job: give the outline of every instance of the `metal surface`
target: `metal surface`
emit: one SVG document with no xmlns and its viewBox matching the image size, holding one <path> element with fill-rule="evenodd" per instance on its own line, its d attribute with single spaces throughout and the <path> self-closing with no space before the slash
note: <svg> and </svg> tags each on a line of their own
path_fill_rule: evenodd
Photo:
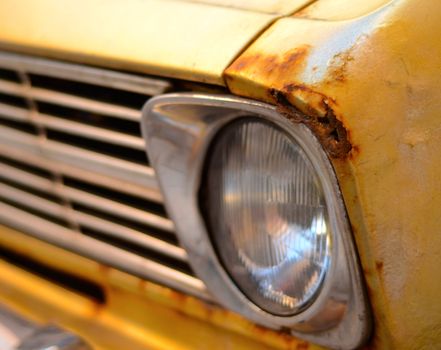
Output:
<svg viewBox="0 0 441 350">
<path fill-rule="evenodd" d="M 89 346 L 77 336 L 71 333 L 62 330 L 54 326 L 41 326 L 22 317 L 8 309 L 0 305 L 0 346 L 2 350 L 86 350 L 90 350 Z"/>
<path fill-rule="evenodd" d="M 64 273 L 97 283 L 102 287 L 105 293 L 105 303 L 98 302 L 48 281 L 42 276 L 38 277 L 0 259 L 0 302 L 9 306 L 23 315 L 44 324 L 56 319 L 58 323 L 77 334 L 81 334 L 95 350 L 115 350 L 128 349 L 133 350 L 158 349 L 225 349 L 234 344 L 234 349 L 277 349 L 286 350 L 290 349 L 317 350 L 322 348 L 286 334 L 263 328 L 223 308 L 144 280 L 77 255 L 19 232 L 1 226 L 0 247 L 24 256 L 35 262 L 58 270 Z M 172 329 L 174 337 L 169 337 Z"/>
<path fill-rule="evenodd" d="M 159 176 L 159 181 L 171 216 L 177 227 L 178 235 L 187 252 L 193 268 L 219 302 L 233 310 L 260 324 L 276 329 L 285 328 L 291 329 L 293 334 L 322 345 L 343 349 L 351 349 L 362 345 L 370 334 L 370 318 L 361 277 L 344 206 L 340 196 L 340 191 L 331 165 L 320 145 L 310 131 L 304 125 L 292 123 L 281 117 L 272 106 L 230 96 L 218 96 L 195 94 L 169 94 L 152 99 L 144 107 L 142 124 L 144 136 L 148 145 L 151 160 Z M 310 159 L 316 171 L 320 175 L 329 212 L 332 236 L 332 242 L 330 266 L 322 286 L 321 292 L 308 308 L 297 315 L 286 317 L 277 316 L 260 309 L 243 295 L 227 274 L 219 261 L 206 230 L 199 208 L 199 189 L 206 152 L 213 137 L 226 123 L 243 116 L 250 116 L 267 119 L 275 123 L 296 139 Z"/>
<path fill-rule="evenodd" d="M 0 66 L 11 70 L 22 71 L 75 81 L 87 83 L 149 95 L 157 95 L 165 92 L 171 88 L 171 84 L 166 80 L 156 78 L 142 77 L 94 67 L 90 67 L 83 65 L 53 61 L 50 61 L 36 57 L 29 57 L 14 53 L 2 52 L 0 56 Z"/>
<path fill-rule="evenodd" d="M 12 206 L 0 202 L 0 219 L 3 224 L 10 226 L 68 250 L 74 251 L 78 253 L 108 265 L 114 266 L 122 270 L 143 278 L 157 282 L 199 297 L 203 299 L 210 299 L 206 292 L 204 284 L 199 280 L 193 277 L 136 255 L 80 234 L 77 232 L 43 219 L 35 215 L 29 214 Z M 35 209 L 40 208 L 48 213 L 57 215 L 57 207 L 46 207 L 44 202 L 35 202 L 32 197 L 28 199 L 29 206 L 34 206 Z"/>
<path fill-rule="evenodd" d="M 91 112 L 130 120 L 139 121 L 139 112 L 138 110 L 112 104 L 111 103 L 101 102 L 91 99 L 48 90 L 24 85 L 2 80 L 0 78 L 0 91 L 4 93 L 25 98 L 30 97 L 45 102 L 53 103 L 69 107 L 76 108 Z M 16 70 L 20 72 L 20 69 Z"/>
<path fill-rule="evenodd" d="M 352 149 L 345 157 L 333 161 L 355 237 L 373 310 L 375 329 L 370 347 L 382 349 L 429 349 L 441 343 L 441 305 L 438 301 L 441 293 L 441 279 L 435 277 L 439 275 L 441 238 L 437 233 L 441 224 L 439 209 L 441 205 L 441 160 L 439 154 L 441 147 L 440 129 L 441 51 L 439 14 L 441 10 L 441 3 L 434 1 L 396 0 L 368 15 L 349 21 L 326 21 L 291 18 L 279 20 L 241 55 L 226 71 L 226 78 L 233 93 L 277 104 L 270 90 L 274 89 L 284 93 L 291 106 L 304 111 L 312 118 L 316 118 L 327 105 L 347 130 Z"/>
<path fill-rule="evenodd" d="M 205 4 L 177 1 L 149 0 L 144 1 L 130 0 L 122 2 L 118 0 L 109 0 L 104 3 L 99 0 L 83 0 L 61 4 L 55 0 L 29 0 L 23 6 L 12 0 L 2 0 L 0 4 L 0 48 L 43 55 L 126 70 L 134 70 L 145 73 L 186 79 L 223 85 L 222 72 L 235 57 L 264 29 L 275 19 L 275 15 L 247 11 L 225 7 L 209 6 Z"/>
<path fill-rule="evenodd" d="M 19 345 L 22 340 L 30 335 L 35 331 L 36 325 L 28 320 L 21 317 L 15 313 L 1 305 L 0 306 L 0 348 L 4 350 L 14 350 Z"/>
<path fill-rule="evenodd" d="M 46 60 L 32 58 L 14 54 L 0 53 L 0 190 L 1 222 L 29 234 L 142 277 L 206 299 L 210 299 L 202 282 L 193 276 L 188 266 L 186 252 L 177 244 L 173 223 L 167 216 L 161 204 L 162 198 L 158 188 L 154 172 L 144 154 L 145 148 L 139 129 L 141 110 L 125 106 L 140 100 L 141 104 L 150 97 L 146 92 L 160 93 L 171 87 L 168 81 Z M 124 147 L 125 153 L 139 152 L 143 159 L 122 158 L 121 150 L 116 147 Z M 47 102 L 56 107 L 57 116 L 40 112 Z M 63 110 L 67 106 L 76 108 L 73 115 Z M 55 131 L 62 132 L 58 138 L 52 139 L 50 134 Z M 79 96 L 85 88 L 88 93 L 87 98 Z M 125 100 L 118 99 L 119 95 L 125 96 Z M 71 139 L 79 135 L 81 139 Z M 21 98 L 17 104 L 16 96 Z M 40 84 L 37 88 L 32 83 Z"/>
<path fill-rule="evenodd" d="M 395 0 L 371 0 L 367 1 L 363 0 L 319 0 L 304 8 L 294 14 L 295 17 L 316 19 L 329 20 L 348 20 L 367 15 L 394 1 Z"/>
<path fill-rule="evenodd" d="M 244 10 L 253 11 L 272 14 L 284 15 L 288 15 L 311 3 L 317 0 L 262 0 L 258 1 L 252 0 L 180 0 L 182 1 L 195 2 L 213 5 L 216 6 L 236 8 Z"/>
</svg>

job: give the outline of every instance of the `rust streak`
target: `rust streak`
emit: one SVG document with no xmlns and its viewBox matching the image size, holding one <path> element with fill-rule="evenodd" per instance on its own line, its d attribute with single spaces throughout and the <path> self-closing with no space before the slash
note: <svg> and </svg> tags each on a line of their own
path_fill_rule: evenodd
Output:
<svg viewBox="0 0 441 350">
<path fill-rule="evenodd" d="M 275 89 L 270 89 L 270 94 L 275 98 L 278 108 L 278 112 L 294 123 L 301 123 L 306 125 L 315 134 L 326 151 L 332 158 L 343 159 L 348 156 L 352 148 L 348 138 L 348 134 L 343 124 L 336 116 L 329 104 L 329 99 L 324 97 L 318 101 L 318 105 L 314 106 L 309 104 L 306 107 L 306 111 L 302 112 L 289 101 L 288 94 L 296 90 L 310 90 L 306 86 L 290 84 L 284 86 L 284 91 L 280 91 Z M 322 109 L 326 110 L 324 115 L 319 115 L 316 111 Z"/>
<path fill-rule="evenodd" d="M 382 273 L 384 265 L 382 261 L 376 261 L 375 264 L 377 272 L 380 274 Z"/>
</svg>

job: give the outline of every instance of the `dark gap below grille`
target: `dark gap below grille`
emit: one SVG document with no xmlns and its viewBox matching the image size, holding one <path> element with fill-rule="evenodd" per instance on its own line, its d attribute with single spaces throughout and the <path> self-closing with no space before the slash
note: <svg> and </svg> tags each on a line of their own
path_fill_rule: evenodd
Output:
<svg viewBox="0 0 441 350">
<path fill-rule="evenodd" d="M 33 86 L 58 91 L 91 99 L 134 108 L 139 110 L 144 104 L 149 96 L 123 90 L 86 83 L 45 76 L 36 74 L 29 74 Z"/>
<path fill-rule="evenodd" d="M 14 207 L 18 209 L 33 215 L 50 222 L 66 228 L 70 228 L 70 226 L 68 222 L 64 219 L 52 216 L 41 211 L 36 210 L 27 206 L 22 205 L 10 200 L 1 197 L 0 202 L 4 203 Z"/>
<path fill-rule="evenodd" d="M 23 191 L 42 198 L 44 199 L 61 205 L 63 203 L 62 202 L 61 198 L 57 196 L 50 193 L 45 192 L 34 189 L 25 185 L 19 184 L 15 182 L 0 178 L 0 182 Z"/>
<path fill-rule="evenodd" d="M 87 111 L 53 104 L 44 102 L 37 102 L 39 112 L 68 120 L 73 121 L 100 128 L 110 130 L 141 137 L 140 123 L 134 121 L 126 120 L 109 116 L 105 116 L 95 113 Z"/>
<path fill-rule="evenodd" d="M 90 237 L 127 251 L 161 264 L 190 275 L 194 275 L 189 265 L 183 262 L 174 259 L 165 255 L 160 254 L 152 250 L 145 248 L 133 243 L 125 241 L 125 240 L 107 235 L 95 230 L 84 227 L 81 227 L 81 231 L 86 235 Z"/>
<path fill-rule="evenodd" d="M 133 220 L 127 219 L 102 211 L 98 209 L 88 207 L 87 205 L 79 204 L 74 202 L 72 205 L 73 209 L 104 220 L 127 227 L 153 237 L 160 239 L 164 241 L 175 245 L 179 245 L 176 237 L 167 232 L 162 231 L 161 229 L 140 223 Z"/>
<path fill-rule="evenodd" d="M 148 212 L 165 217 L 167 216 L 164 206 L 158 203 L 152 202 L 143 198 L 120 192 L 116 190 L 111 189 L 84 182 L 83 181 L 66 176 L 64 176 L 64 185 L 75 188 L 98 196 L 142 210 Z"/>
<path fill-rule="evenodd" d="M 39 133 L 38 132 L 34 125 L 24 122 L 17 121 L 6 119 L 2 119 L 1 114 L 0 112 L 0 125 L 1 125 L 21 131 L 30 134 L 36 135 Z"/>
<path fill-rule="evenodd" d="M 105 304 L 106 300 L 105 290 L 97 284 L 85 279 L 64 271 L 62 271 L 42 263 L 22 254 L 17 253 L 0 246 L 0 259 L 5 261 L 35 275 L 61 287 L 79 294 L 100 304 Z"/>
<path fill-rule="evenodd" d="M 138 150 L 131 148 L 117 145 L 95 140 L 62 132 L 47 129 L 47 136 L 48 139 L 67 144 L 92 151 L 94 152 L 103 154 L 131 162 L 137 163 L 143 165 L 148 165 L 147 157 L 144 151 Z"/>
<path fill-rule="evenodd" d="M 16 72 L 11 70 L 0 68 L 0 79 L 18 83 L 21 83 L 20 79 Z"/>
<path fill-rule="evenodd" d="M 48 171 L 38 167 L 33 166 L 29 164 L 20 162 L 19 161 L 10 159 L 0 155 L 0 162 L 19 169 L 29 173 L 31 173 L 40 177 L 43 177 L 47 179 L 51 179 L 52 177 L 52 173 Z"/>
<path fill-rule="evenodd" d="M 17 107 L 28 109 L 28 105 L 25 99 L 24 98 L 11 95 L 8 95 L 0 92 L 0 103 L 2 103 Z"/>
</svg>

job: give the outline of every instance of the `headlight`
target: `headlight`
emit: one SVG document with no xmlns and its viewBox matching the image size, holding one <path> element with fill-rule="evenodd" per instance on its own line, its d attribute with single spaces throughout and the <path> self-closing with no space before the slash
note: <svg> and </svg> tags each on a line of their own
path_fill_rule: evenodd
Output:
<svg viewBox="0 0 441 350">
<path fill-rule="evenodd" d="M 261 308 L 271 313 L 281 315 L 293 315 L 312 301 L 321 286 L 330 262 L 329 256 L 331 240 L 326 202 L 320 180 L 307 156 L 296 141 L 275 124 L 263 119 L 241 118 L 224 127 L 215 139 L 210 150 L 205 182 L 201 189 L 206 198 L 204 202 L 207 219 L 216 249 L 225 268 L 243 293 Z"/>
<path fill-rule="evenodd" d="M 294 335 L 332 348 L 347 349 L 357 348 L 368 338 L 371 324 L 357 258 L 337 180 L 330 162 L 315 136 L 304 125 L 294 123 L 279 115 L 272 106 L 230 96 L 218 96 L 195 94 L 171 94 L 153 98 L 144 106 L 142 126 L 149 156 L 163 192 L 167 209 L 176 226 L 178 237 L 188 255 L 189 262 L 196 274 L 204 283 L 213 300 L 255 322 L 271 328 L 290 330 Z"/>
</svg>

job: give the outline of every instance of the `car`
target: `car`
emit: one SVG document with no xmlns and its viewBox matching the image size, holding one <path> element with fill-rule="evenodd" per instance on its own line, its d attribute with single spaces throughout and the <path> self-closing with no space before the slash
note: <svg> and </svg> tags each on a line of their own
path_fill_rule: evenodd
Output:
<svg viewBox="0 0 441 350">
<path fill-rule="evenodd" d="M 440 215 L 441 79 L 440 2 L 425 0 L 264 0 L 257 2 L 245 0 L 83 0 L 61 2 L 53 0 L 0 1 L 0 348 L 5 349 L 274 349 L 431 349 L 441 347 L 441 281 L 436 271 L 441 262 Z"/>
</svg>

